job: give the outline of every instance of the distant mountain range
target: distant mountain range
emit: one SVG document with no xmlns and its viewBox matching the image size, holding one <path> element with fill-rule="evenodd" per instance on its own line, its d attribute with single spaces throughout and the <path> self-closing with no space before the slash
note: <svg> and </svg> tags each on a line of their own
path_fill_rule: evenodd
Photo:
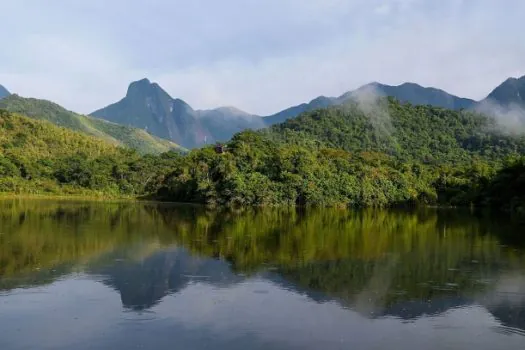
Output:
<svg viewBox="0 0 525 350">
<path fill-rule="evenodd" d="M 296 105 L 269 116 L 257 116 L 232 107 L 223 107 L 211 110 L 195 110 L 182 100 L 173 98 L 157 84 L 145 79 L 130 84 L 125 98 L 116 103 L 92 113 L 94 116 L 118 123 L 145 129 L 160 137 L 166 138 L 190 148 L 217 141 L 227 141 L 234 133 L 247 129 L 257 129 L 283 122 L 304 112 L 341 104 L 368 93 L 380 96 L 391 96 L 401 101 L 417 105 L 430 105 L 450 109 L 472 109 L 488 100 L 492 103 L 507 105 L 512 103 L 525 104 L 525 77 L 518 79 L 508 79 L 494 90 L 485 100 L 480 101 L 459 97 L 433 87 L 424 87 L 414 83 L 406 83 L 396 86 L 387 85 L 375 82 L 366 85 L 337 97 L 320 96 L 307 103 Z"/>
<path fill-rule="evenodd" d="M 168 151 L 174 149 L 181 149 L 180 146 L 170 141 L 151 135 L 143 130 L 113 123 L 97 118 L 81 115 L 67 110 L 53 102 L 31 98 L 26 98 L 13 94 L 0 99 L 0 108 L 13 113 L 17 113 L 38 120 L 45 120 L 57 125 L 86 134 L 98 137 L 114 144 L 125 146 L 135 149 L 142 153 L 159 153 Z"/>
<path fill-rule="evenodd" d="M 307 103 L 291 107 L 273 115 L 264 118 L 267 125 L 271 125 L 281 123 L 288 119 L 296 117 L 298 114 L 315 109 L 336 105 L 340 105 L 357 97 L 364 94 L 372 94 L 378 96 L 390 96 L 395 98 L 402 102 L 407 102 L 416 105 L 431 105 L 444 108 L 458 110 L 472 108 L 477 102 L 473 100 L 459 97 L 450 94 L 442 90 L 430 87 L 423 87 L 414 83 L 406 83 L 396 86 L 391 86 L 374 82 L 363 86 L 355 90 L 347 92 L 338 97 L 332 97 L 320 96 Z"/>
<path fill-rule="evenodd" d="M 129 84 L 126 96 L 120 101 L 92 113 L 93 116 L 117 123 L 144 129 L 153 134 L 163 138 L 171 140 L 186 147 L 191 148 L 221 140 L 227 140 L 235 133 L 248 128 L 261 127 L 265 126 L 260 118 L 231 107 L 225 107 L 212 110 L 195 110 L 181 99 L 174 99 L 156 83 L 151 83 L 147 78 Z"/>
<path fill-rule="evenodd" d="M 160 143 L 164 146 L 153 146 L 154 149 L 164 149 L 169 145 L 164 140 L 154 139 L 151 135 L 168 140 L 188 148 L 192 148 L 219 141 L 226 141 L 236 133 L 246 129 L 258 129 L 283 122 L 304 112 L 336 105 L 340 105 L 365 94 L 372 94 L 380 96 L 389 96 L 414 105 L 431 105 L 454 110 L 465 109 L 478 110 L 487 113 L 495 112 L 493 108 L 486 107 L 496 105 L 501 108 L 522 107 L 525 112 L 525 76 L 520 78 L 509 78 L 496 88 L 484 99 L 480 101 L 459 97 L 432 87 L 424 87 L 414 83 L 406 83 L 396 86 L 387 85 L 376 82 L 371 83 L 337 97 L 320 96 L 308 102 L 288 108 L 270 116 L 258 116 L 240 110 L 234 107 L 224 107 L 208 110 L 195 110 L 183 100 L 172 97 L 156 83 L 143 79 L 131 83 L 124 98 L 115 103 L 91 113 L 91 116 L 101 119 L 91 118 L 67 111 L 73 119 L 88 120 L 88 124 L 101 123 L 100 119 L 138 129 L 129 129 L 154 143 Z M 42 105 L 42 111 L 34 110 L 29 114 L 22 108 L 12 111 L 33 116 L 46 114 L 49 120 L 53 121 L 48 108 Z M 5 108 L 6 104 L 12 104 L 7 89 L 0 85 L 0 99 L 8 97 L 0 108 Z M 97 134 L 98 127 L 89 126 L 90 134 Z M 130 145 L 130 142 L 123 141 L 113 135 L 109 136 L 126 145 Z M 66 110 L 60 107 L 60 114 Z M 12 97 L 15 101 L 21 97 Z M 59 126 L 65 123 L 59 122 Z"/>
<path fill-rule="evenodd" d="M 284 122 L 286 119 L 294 118 L 300 114 L 308 111 L 327 107 L 338 104 L 338 99 L 324 96 L 320 96 L 307 103 L 304 103 L 299 105 L 288 108 L 273 115 L 263 117 L 264 123 L 268 126 Z"/>
</svg>

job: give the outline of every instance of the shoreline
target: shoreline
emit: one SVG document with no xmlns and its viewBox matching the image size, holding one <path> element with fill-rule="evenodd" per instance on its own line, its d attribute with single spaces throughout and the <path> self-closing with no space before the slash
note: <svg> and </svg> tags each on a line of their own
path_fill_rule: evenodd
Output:
<svg viewBox="0 0 525 350">
<path fill-rule="evenodd" d="M 428 205 L 395 205 L 383 207 L 356 207 L 340 205 L 332 206 L 327 206 L 305 205 L 307 206 L 291 205 L 257 206 L 251 205 L 238 208 L 221 205 L 209 205 L 201 203 L 168 201 L 164 200 L 145 197 L 132 197 L 128 196 L 118 197 L 75 194 L 76 195 L 54 194 L 22 194 L 0 193 L 0 201 L 11 200 L 50 200 L 73 201 L 116 203 L 143 203 L 179 206 L 188 206 L 204 208 L 215 210 L 231 209 L 236 210 L 272 208 L 288 209 L 325 208 L 333 208 L 347 210 L 372 209 L 388 210 L 411 209 L 418 209 L 445 210 L 494 212 L 494 210 L 486 207 L 447 205 L 438 205 L 434 204 Z M 496 212 L 513 215 L 524 215 L 522 213 L 514 211 L 500 211 L 496 210 Z"/>
<path fill-rule="evenodd" d="M 233 208 L 226 205 L 209 205 L 204 203 L 184 202 L 179 202 L 153 198 L 149 197 L 135 197 L 129 196 L 117 197 L 92 195 L 88 195 L 77 194 L 73 195 L 61 194 L 24 194 L 0 193 L 0 200 L 19 199 L 23 199 L 27 200 L 34 199 L 64 200 L 77 201 L 119 202 L 159 203 L 177 205 L 203 206 L 215 209 L 226 208 Z M 437 204 L 427 205 L 394 205 L 383 207 L 355 207 L 347 205 L 317 206 L 313 204 L 309 205 L 247 205 L 240 208 L 304 208 L 315 207 L 320 208 L 357 209 L 371 208 L 380 209 L 422 208 L 433 209 L 475 209 L 477 208 L 470 206 L 436 205 Z M 482 209 L 482 206 L 476 209 Z"/>
<path fill-rule="evenodd" d="M 0 201 L 9 200 L 52 200 L 75 201 L 97 202 L 116 203 L 145 203 L 169 205 L 179 205 L 200 207 L 204 207 L 207 205 L 201 203 L 179 202 L 160 200 L 150 198 L 130 197 L 108 197 L 89 195 L 80 195 L 46 194 L 20 194 L 0 193 Z"/>
<path fill-rule="evenodd" d="M 17 199 L 48 199 L 71 200 L 75 200 L 98 201 L 117 201 L 121 202 L 128 201 L 130 202 L 139 200 L 133 197 L 108 197 L 92 195 L 75 195 L 53 194 L 18 194 L 4 193 L 0 193 L 0 200 Z"/>
</svg>

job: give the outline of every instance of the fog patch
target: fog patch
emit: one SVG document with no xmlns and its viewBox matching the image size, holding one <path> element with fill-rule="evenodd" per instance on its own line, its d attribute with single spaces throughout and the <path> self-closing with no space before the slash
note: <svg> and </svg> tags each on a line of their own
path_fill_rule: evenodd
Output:
<svg viewBox="0 0 525 350">
<path fill-rule="evenodd" d="M 493 118 L 494 126 L 497 131 L 514 135 L 525 134 L 525 107 L 515 104 L 511 104 L 507 106 L 503 106 L 493 101 L 487 100 L 481 102 L 475 107 L 475 111 Z"/>
<path fill-rule="evenodd" d="M 355 102 L 359 110 L 368 118 L 376 136 L 379 141 L 387 141 L 392 146 L 397 145 L 397 141 L 393 136 L 395 129 L 392 123 L 392 119 L 390 113 L 388 100 L 383 93 L 372 84 L 369 84 L 351 93 L 351 100 Z"/>
</svg>

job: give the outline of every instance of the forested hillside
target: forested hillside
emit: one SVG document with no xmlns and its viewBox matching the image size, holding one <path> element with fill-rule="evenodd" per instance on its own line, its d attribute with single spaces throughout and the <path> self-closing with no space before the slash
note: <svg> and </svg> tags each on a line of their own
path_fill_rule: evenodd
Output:
<svg viewBox="0 0 525 350">
<path fill-rule="evenodd" d="M 392 99 L 381 99 L 377 101 L 366 101 L 306 113 L 297 118 L 267 130 L 239 133 L 228 144 L 225 154 L 218 154 L 211 148 L 191 152 L 187 157 L 179 159 L 180 163 L 164 183 L 161 194 L 171 200 L 240 205 L 261 204 L 293 204 L 376 206 L 413 203 L 452 205 L 480 205 L 486 203 L 481 195 L 491 188 L 499 170 L 516 163 L 525 152 L 525 138 L 504 135 L 492 119 L 473 113 L 453 111 L 427 106 L 415 106 L 400 103 Z"/>
<path fill-rule="evenodd" d="M 478 205 L 502 209 L 507 211 L 518 212 L 525 215 L 525 158 L 506 166 L 502 169 L 482 187 L 478 195 Z"/>
<path fill-rule="evenodd" d="M 429 87 L 424 87 L 418 84 L 412 83 L 406 83 L 396 86 L 388 85 L 375 82 L 361 86 L 355 90 L 349 91 L 338 97 L 332 97 L 320 96 L 309 102 L 288 108 L 275 114 L 263 118 L 266 125 L 274 125 L 296 117 L 304 113 L 331 106 L 340 106 L 355 100 L 359 100 L 363 94 L 369 95 L 372 94 L 377 97 L 392 97 L 404 103 L 409 103 L 415 105 L 428 105 L 455 110 L 465 109 L 474 106 L 476 102 L 470 99 L 462 98 L 448 93 L 440 89 Z"/>
<path fill-rule="evenodd" d="M 468 162 L 473 157 L 489 160 L 499 160 L 510 155 L 525 154 L 525 137 L 507 135 L 498 125 L 495 120 L 483 115 L 465 111 L 457 111 L 428 106 L 403 104 L 392 98 L 375 98 L 355 102 L 349 102 L 342 106 L 321 109 L 305 113 L 298 117 L 272 127 L 271 134 L 275 137 L 285 141 L 294 137 L 317 140 L 327 146 L 352 151 L 373 151 L 386 153 L 402 160 L 413 160 L 428 163 Z M 290 130 L 299 135 L 290 136 Z"/>
<path fill-rule="evenodd" d="M 182 148 L 176 144 L 149 134 L 146 131 L 113 123 L 100 119 L 77 114 L 49 101 L 30 98 L 24 98 L 17 95 L 10 95 L 0 101 L 0 108 L 14 113 L 18 113 L 39 120 L 45 120 L 59 126 L 65 127 L 69 129 L 98 137 L 114 144 L 124 146 L 135 149 L 141 153 L 159 153 Z"/>
<path fill-rule="evenodd" d="M 92 195 L 108 197 L 135 196 L 144 193 L 147 186 L 157 179 L 155 174 L 167 172 L 162 160 L 177 154 L 167 153 L 162 157 L 141 156 L 134 151 L 122 148 L 94 137 L 83 135 L 65 128 L 56 126 L 46 121 L 39 121 L 0 110 L 0 192 L 27 194 L 71 194 Z"/>
<path fill-rule="evenodd" d="M 487 206 L 516 211 L 525 210 L 525 195 L 522 190 L 524 138 L 504 134 L 490 118 L 476 114 L 403 104 L 391 99 L 383 99 L 372 104 L 350 104 L 344 107 L 335 107 L 304 114 L 298 118 L 266 130 L 241 132 L 222 147 L 208 146 L 182 155 L 172 152 L 159 155 L 143 156 L 55 126 L 6 113 L 2 114 L 1 171 L 5 176 L 1 181 L 0 192 L 48 191 L 52 193 L 81 192 L 140 197 L 223 206 L 280 205 L 350 206 L 435 205 L 464 205 Z M 54 134 L 63 136 L 55 140 Z"/>
</svg>

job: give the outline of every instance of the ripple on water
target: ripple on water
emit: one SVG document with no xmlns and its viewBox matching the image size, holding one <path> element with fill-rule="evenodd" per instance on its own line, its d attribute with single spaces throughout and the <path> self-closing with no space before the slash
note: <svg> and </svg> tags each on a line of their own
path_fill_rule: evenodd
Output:
<svg viewBox="0 0 525 350">
<path fill-rule="evenodd" d="M 520 329 L 512 327 L 497 325 L 499 326 L 494 326 L 491 328 L 494 332 L 506 335 L 515 335 L 524 336 L 525 338 L 525 330 Z"/>
<path fill-rule="evenodd" d="M 159 319 L 158 318 L 156 312 L 152 310 L 142 310 L 138 312 L 139 311 L 131 310 L 125 310 L 123 313 L 121 323 L 125 324 L 134 323 L 139 323 L 150 322 L 154 321 Z"/>
</svg>

